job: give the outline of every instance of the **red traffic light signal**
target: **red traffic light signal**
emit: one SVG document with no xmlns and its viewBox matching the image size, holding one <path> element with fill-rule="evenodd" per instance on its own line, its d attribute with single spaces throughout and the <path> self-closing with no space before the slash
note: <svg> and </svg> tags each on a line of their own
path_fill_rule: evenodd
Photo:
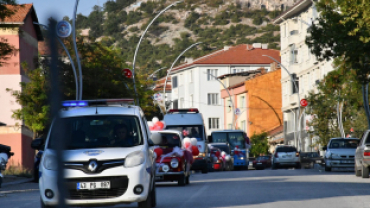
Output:
<svg viewBox="0 0 370 208">
<path fill-rule="evenodd" d="M 126 68 L 127 69 L 123 69 L 122 71 L 124 75 L 125 76 L 130 79 L 131 77 L 132 79 L 132 74 L 131 70 Z"/>
</svg>

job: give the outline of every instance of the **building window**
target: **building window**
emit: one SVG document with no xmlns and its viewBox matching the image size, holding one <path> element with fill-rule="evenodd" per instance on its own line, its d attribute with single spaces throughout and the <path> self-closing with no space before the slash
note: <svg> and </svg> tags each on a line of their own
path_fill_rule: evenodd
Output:
<svg viewBox="0 0 370 208">
<path fill-rule="evenodd" d="M 245 121 L 241 121 L 241 128 L 245 133 L 246 131 L 246 121 L 244 120 Z"/>
<path fill-rule="evenodd" d="M 209 128 L 210 129 L 219 129 L 219 118 L 209 118 L 209 126 L 208 124 Z"/>
<path fill-rule="evenodd" d="M 173 109 L 178 109 L 178 100 L 174 100 L 173 103 Z"/>
<path fill-rule="evenodd" d="M 172 79 L 172 88 L 177 88 L 178 87 L 178 83 L 177 76 L 174 76 Z"/>
<path fill-rule="evenodd" d="M 190 107 L 194 107 L 193 99 L 193 95 L 190 95 Z"/>
<path fill-rule="evenodd" d="M 294 114 L 291 112 L 285 114 L 287 114 L 287 133 L 290 133 L 295 131 L 294 129 L 295 125 L 295 121 Z"/>
<path fill-rule="evenodd" d="M 216 80 L 217 75 L 218 69 L 207 69 L 207 80 L 209 81 Z M 212 75 L 214 76 L 211 76 Z"/>
<path fill-rule="evenodd" d="M 294 44 L 293 43 L 290 47 L 290 62 L 291 64 L 298 63 L 298 49 L 296 49 Z"/>
<path fill-rule="evenodd" d="M 299 79 L 296 74 L 292 74 L 293 81 L 292 84 L 292 94 L 298 93 L 299 91 Z"/>
<path fill-rule="evenodd" d="M 228 124 L 228 129 L 233 129 L 232 126 L 232 124 Z"/>
<path fill-rule="evenodd" d="M 240 103 L 240 108 L 243 108 L 241 109 L 245 108 L 245 97 L 243 96 L 241 96 Z"/>
<path fill-rule="evenodd" d="M 193 74 L 191 69 L 189 72 L 189 82 L 193 82 Z"/>
<path fill-rule="evenodd" d="M 208 96 L 208 105 L 218 105 L 218 93 L 209 93 Z"/>
</svg>

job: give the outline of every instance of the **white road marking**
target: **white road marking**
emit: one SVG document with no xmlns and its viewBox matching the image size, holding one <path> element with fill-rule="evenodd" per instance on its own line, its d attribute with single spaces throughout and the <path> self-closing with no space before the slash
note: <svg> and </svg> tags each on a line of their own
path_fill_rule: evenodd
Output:
<svg viewBox="0 0 370 208">
<path fill-rule="evenodd" d="M 193 194 L 180 208 L 187 207 L 186 204 L 192 201 L 193 201 L 194 198 L 201 195 L 203 191 L 204 192 L 209 186 L 210 185 L 206 185 L 204 186 L 194 193 Z"/>
</svg>

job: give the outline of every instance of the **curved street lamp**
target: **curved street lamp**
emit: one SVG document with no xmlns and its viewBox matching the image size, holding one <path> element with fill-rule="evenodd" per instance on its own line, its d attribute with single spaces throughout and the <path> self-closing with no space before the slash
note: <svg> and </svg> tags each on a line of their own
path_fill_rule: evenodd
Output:
<svg viewBox="0 0 370 208">
<path fill-rule="evenodd" d="M 157 18 L 171 7 L 174 6 L 179 3 L 183 1 L 184 0 L 180 0 L 180 1 L 175 2 L 171 4 L 164 9 L 154 17 L 152 21 L 150 22 L 145 30 L 142 34 L 136 48 L 134 56 L 133 63 L 132 75 L 134 87 L 135 93 L 136 96 L 138 101 L 138 105 L 140 105 L 136 88 L 135 77 L 135 67 L 137 54 L 141 43 L 145 35 L 149 28 Z"/>
<path fill-rule="evenodd" d="M 271 59 L 277 63 L 287 72 L 290 77 L 295 89 L 296 89 L 297 93 L 298 101 L 299 111 L 301 110 L 300 99 L 298 87 L 294 80 L 294 79 L 292 75 L 287 68 L 274 58 L 270 56 L 266 55 L 261 55 L 267 57 Z M 299 112 L 300 113 L 298 119 L 298 139 L 300 143 L 299 148 L 301 150 L 301 132 L 301 125 L 300 121 L 302 116 L 303 115 Z"/>
<path fill-rule="evenodd" d="M 168 67 L 163 67 L 155 71 L 150 75 L 148 76 L 147 80 L 149 80 L 154 74 L 163 69 L 167 68 Z"/>
<path fill-rule="evenodd" d="M 232 104 L 233 114 L 232 112 L 233 117 L 233 121 L 232 119 L 233 123 L 232 121 L 233 130 L 235 130 L 235 107 L 230 93 L 228 89 L 218 78 L 218 77 L 215 76 L 209 73 L 204 73 L 213 77 L 219 82 L 221 83 L 221 84 L 227 92 L 229 96 L 231 104 Z"/>
<path fill-rule="evenodd" d="M 79 93 L 78 88 L 79 90 L 78 84 L 78 80 L 75 67 L 74 63 L 70 54 L 68 51 L 68 50 L 65 45 L 62 41 L 58 36 L 57 37 L 56 35 L 57 39 L 62 46 L 70 60 L 74 75 L 75 79 L 76 89 L 76 100 L 80 99 L 79 98 Z M 43 27 L 47 30 L 48 30 L 48 26 L 35 22 L 33 22 L 33 24 L 42 26 Z"/>
<path fill-rule="evenodd" d="M 168 72 L 165 80 L 163 93 L 164 95 L 166 94 L 165 89 L 166 91 L 166 86 L 168 77 L 172 70 L 174 66 L 181 56 L 186 52 L 195 46 L 196 46 L 202 43 L 203 42 L 199 42 L 194 44 L 193 44 L 184 50 L 175 60 L 172 64 L 170 70 Z M 167 97 L 165 95 L 165 102 L 167 101 Z M 167 111 L 166 107 L 165 105 L 165 110 Z"/>
<path fill-rule="evenodd" d="M 72 27 L 73 43 L 75 53 L 78 67 L 79 71 L 79 79 L 80 83 L 79 92 L 79 99 L 82 100 L 82 92 L 83 88 L 82 75 L 82 71 L 81 64 L 79 58 L 78 49 L 77 51 L 76 34 L 75 26 L 76 18 L 77 9 L 79 1 L 80 0 L 76 0 L 75 7 L 73 15 L 72 23 Z"/>
</svg>

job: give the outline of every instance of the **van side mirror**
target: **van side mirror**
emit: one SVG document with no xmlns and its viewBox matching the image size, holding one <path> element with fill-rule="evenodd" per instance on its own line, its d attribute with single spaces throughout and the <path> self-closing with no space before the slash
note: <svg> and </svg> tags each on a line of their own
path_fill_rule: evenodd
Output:
<svg viewBox="0 0 370 208">
<path fill-rule="evenodd" d="M 148 141 L 148 145 L 150 146 L 154 146 L 154 142 L 150 139 Z"/>
<path fill-rule="evenodd" d="M 327 146 L 323 146 L 325 147 L 321 148 L 325 151 L 327 150 Z"/>
<path fill-rule="evenodd" d="M 44 139 L 42 138 L 38 138 L 34 140 L 31 142 L 31 148 L 37 150 L 43 150 L 45 145 L 44 143 Z"/>
<path fill-rule="evenodd" d="M 214 142 L 211 140 L 213 140 L 211 135 L 207 137 L 208 142 L 210 143 Z"/>
</svg>

